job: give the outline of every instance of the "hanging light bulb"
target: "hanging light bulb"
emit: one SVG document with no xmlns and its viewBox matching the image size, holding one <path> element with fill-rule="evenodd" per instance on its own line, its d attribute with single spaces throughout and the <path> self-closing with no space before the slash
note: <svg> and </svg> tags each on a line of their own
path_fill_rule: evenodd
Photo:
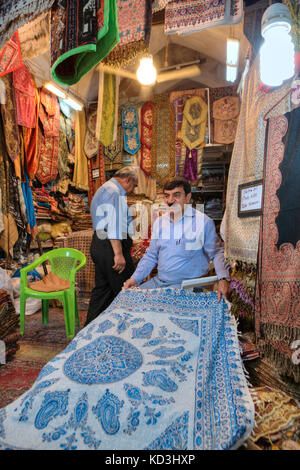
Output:
<svg viewBox="0 0 300 470">
<path fill-rule="evenodd" d="M 149 57 L 144 57 L 140 60 L 140 64 L 138 69 L 137 72 L 137 78 L 139 82 L 143 85 L 152 85 L 156 80 L 157 73 L 155 68 L 153 64 L 152 56 L 147 56 Z"/>
<path fill-rule="evenodd" d="M 239 41 L 235 39 L 231 38 L 227 38 L 227 46 L 226 67 L 226 81 L 235 82 L 238 72 L 239 49 Z"/>
<path fill-rule="evenodd" d="M 279 86 L 286 80 L 292 77 L 295 71 L 295 64 L 294 60 L 295 54 L 294 44 L 290 35 L 291 25 L 291 17 L 289 9 L 285 4 L 276 3 L 267 8 L 262 18 L 262 35 L 265 40 L 260 50 L 260 75 L 262 83 L 268 86 Z"/>
</svg>

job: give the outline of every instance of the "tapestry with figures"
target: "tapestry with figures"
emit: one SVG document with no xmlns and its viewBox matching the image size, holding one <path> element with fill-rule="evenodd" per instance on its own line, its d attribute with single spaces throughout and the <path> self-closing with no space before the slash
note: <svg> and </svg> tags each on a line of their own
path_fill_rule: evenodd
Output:
<svg viewBox="0 0 300 470">
<path fill-rule="evenodd" d="M 104 313 L 80 331 L 65 349 L 44 366 L 32 388 L 15 401 L 0 411 L 0 449 L 99 449 L 143 449 L 147 450 L 174 449 L 225 449 L 236 448 L 247 438 L 253 427 L 254 409 L 241 362 L 235 321 L 230 315 L 224 299 L 218 304 L 216 292 L 197 294 L 175 289 L 135 290 L 122 291 Z"/>
</svg>

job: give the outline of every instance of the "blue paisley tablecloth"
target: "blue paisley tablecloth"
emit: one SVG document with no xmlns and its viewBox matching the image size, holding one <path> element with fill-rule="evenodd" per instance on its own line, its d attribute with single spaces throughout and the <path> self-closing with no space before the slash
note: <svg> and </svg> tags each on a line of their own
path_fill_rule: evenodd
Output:
<svg viewBox="0 0 300 470">
<path fill-rule="evenodd" d="M 254 408 L 245 377 L 240 356 L 235 322 L 230 316 L 225 302 L 218 303 L 216 293 L 195 294 L 173 289 L 129 290 L 121 292 L 106 311 L 78 333 L 65 350 L 55 357 L 43 368 L 31 389 L 5 408 L 0 410 L 0 449 L 103 449 L 107 450 L 128 449 L 224 449 L 237 448 L 248 436 L 252 429 L 254 421 Z"/>
</svg>

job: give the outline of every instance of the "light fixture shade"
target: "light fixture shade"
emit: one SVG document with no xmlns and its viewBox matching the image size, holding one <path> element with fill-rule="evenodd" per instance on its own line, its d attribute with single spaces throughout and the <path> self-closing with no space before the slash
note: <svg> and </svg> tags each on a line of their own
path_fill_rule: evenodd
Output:
<svg viewBox="0 0 300 470">
<path fill-rule="evenodd" d="M 139 82 L 143 85 L 151 85 L 155 83 L 157 74 L 155 67 L 154 67 L 152 58 L 151 56 L 149 57 L 145 57 L 140 60 L 140 64 L 138 69 L 137 72 L 137 78 Z"/>
<path fill-rule="evenodd" d="M 229 38 L 227 40 L 227 57 L 226 61 L 227 65 L 238 65 L 239 53 L 239 41 L 235 39 Z"/>
<path fill-rule="evenodd" d="M 44 87 L 52 93 L 63 99 L 67 96 L 66 95 L 65 92 L 52 83 L 50 82 L 48 82 L 44 84 Z"/>
<path fill-rule="evenodd" d="M 265 85 L 274 87 L 279 86 L 286 80 L 292 77 L 295 72 L 295 64 L 294 60 L 295 54 L 295 48 L 291 37 L 289 33 L 291 28 L 291 17 L 288 7 L 284 4 L 277 3 L 270 6 L 265 12 L 262 19 L 262 34 L 265 40 L 260 50 L 260 76 L 261 80 Z"/>
<path fill-rule="evenodd" d="M 227 65 L 226 70 L 226 81 L 231 82 L 235 82 L 237 78 L 237 73 L 238 71 L 237 66 L 233 66 Z"/>
<path fill-rule="evenodd" d="M 72 108 L 77 111 L 78 111 L 82 110 L 83 106 L 83 104 L 73 98 L 72 99 L 69 95 L 67 98 L 63 100 L 66 104 L 67 104 Z"/>
</svg>

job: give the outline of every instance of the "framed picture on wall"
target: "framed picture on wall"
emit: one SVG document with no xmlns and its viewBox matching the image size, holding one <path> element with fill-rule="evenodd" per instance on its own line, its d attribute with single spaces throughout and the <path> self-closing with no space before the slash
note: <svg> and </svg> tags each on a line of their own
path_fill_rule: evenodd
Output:
<svg viewBox="0 0 300 470">
<path fill-rule="evenodd" d="M 262 179 L 238 185 L 238 217 L 248 217 L 261 215 L 262 207 L 263 181 Z"/>
</svg>

